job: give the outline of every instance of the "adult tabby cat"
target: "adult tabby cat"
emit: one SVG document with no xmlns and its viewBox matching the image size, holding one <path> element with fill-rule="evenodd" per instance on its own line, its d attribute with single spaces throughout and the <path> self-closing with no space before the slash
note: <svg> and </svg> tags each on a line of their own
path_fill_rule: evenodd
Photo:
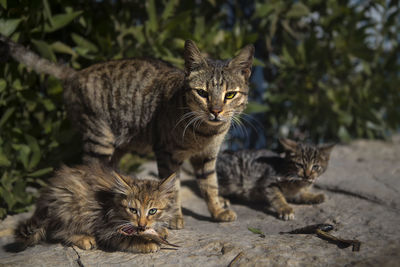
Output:
<svg viewBox="0 0 400 267">
<path fill-rule="evenodd" d="M 278 217 L 284 220 L 290 220 L 294 219 L 294 211 L 287 201 L 295 203 L 310 204 L 315 204 L 322 203 L 325 198 L 323 194 L 314 194 L 308 191 L 318 177 L 326 171 L 333 146 L 332 144 L 315 145 L 296 142 L 289 139 L 280 139 L 280 142 L 283 146 L 285 150 L 285 157 L 280 156 L 274 152 L 267 150 L 244 150 L 236 152 L 221 152 L 217 164 L 217 170 L 220 187 L 220 195 L 227 197 L 232 197 L 249 201 L 258 201 L 267 202 L 278 215 Z"/>
<path fill-rule="evenodd" d="M 100 63 L 79 71 L 52 63 L 0 35 L 0 40 L 7 45 L 10 56 L 38 72 L 48 73 L 64 81 L 64 93 L 65 103 L 69 117 L 77 124 L 83 136 L 85 157 L 87 160 L 98 159 L 111 163 L 117 162 L 125 151 L 136 151 L 142 153 L 153 150 L 156 156 L 160 178 L 164 178 L 177 171 L 184 160 L 189 159 L 193 165 L 198 183 L 212 217 L 218 221 L 234 221 L 237 215 L 231 210 L 223 208 L 218 198 L 218 186 L 215 168 L 217 155 L 222 142 L 229 128 L 233 117 L 241 113 L 247 104 L 248 82 L 251 72 L 254 50 L 252 45 L 245 46 L 233 60 L 214 60 L 203 57 L 193 41 L 186 41 L 184 49 L 185 67 L 183 71 L 161 61 L 152 59 L 129 59 Z M 171 228 L 183 228 L 184 224 L 178 196 L 179 213 L 171 222 Z"/>
<path fill-rule="evenodd" d="M 164 226 L 175 213 L 173 202 L 175 195 L 175 174 L 160 182 L 152 180 L 143 180 L 122 175 L 96 164 L 77 166 L 76 168 L 62 167 L 50 181 L 48 187 L 44 188 L 37 202 L 34 215 L 25 222 L 20 223 L 15 232 L 16 239 L 22 249 L 36 244 L 44 240 L 59 241 L 67 245 L 75 245 L 83 249 L 91 249 L 97 247 L 110 251 L 153 252 L 159 250 L 160 246 L 157 242 L 141 237 L 140 233 L 148 229 L 152 229 L 164 237 L 169 233 Z"/>
</svg>

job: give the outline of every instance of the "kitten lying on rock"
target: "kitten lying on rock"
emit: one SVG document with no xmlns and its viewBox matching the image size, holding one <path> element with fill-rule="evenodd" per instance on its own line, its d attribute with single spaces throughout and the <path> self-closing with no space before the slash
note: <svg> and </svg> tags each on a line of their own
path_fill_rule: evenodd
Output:
<svg viewBox="0 0 400 267">
<path fill-rule="evenodd" d="M 175 190 L 175 174 L 161 181 L 144 180 L 121 175 L 116 172 L 96 164 L 86 166 L 79 166 L 75 168 L 63 166 L 49 182 L 49 186 L 44 188 L 37 202 L 35 211 L 32 217 L 19 225 L 15 231 L 16 240 L 20 250 L 43 241 L 54 241 L 77 246 L 82 249 L 89 249 L 98 248 L 108 251 L 123 251 L 149 253 L 159 251 L 160 243 L 169 244 L 165 239 L 169 233 L 165 226 L 176 212 L 176 205 L 172 205 L 176 194 Z"/>
<path fill-rule="evenodd" d="M 283 146 L 286 152 L 284 158 L 274 152 L 267 150 L 246 150 L 234 152 L 221 152 L 218 158 L 217 165 L 218 180 L 220 187 L 220 194 L 225 197 L 232 197 L 248 201 L 266 201 L 282 220 L 290 220 L 294 219 L 294 212 L 292 207 L 287 202 L 302 204 L 318 204 L 323 202 L 325 198 L 323 194 L 314 194 L 308 191 L 318 177 L 326 171 L 333 144 L 314 145 L 296 142 L 288 139 L 280 139 L 280 142 Z"/>
</svg>

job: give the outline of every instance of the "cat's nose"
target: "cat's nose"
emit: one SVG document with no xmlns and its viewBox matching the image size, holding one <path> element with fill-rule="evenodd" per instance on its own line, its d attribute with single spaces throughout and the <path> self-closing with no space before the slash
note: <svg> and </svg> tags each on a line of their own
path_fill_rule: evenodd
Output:
<svg viewBox="0 0 400 267">
<path fill-rule="evenodd" d="M 139 223 L 138 227 L 138 231 L 145 231 L 146 229 L 146 225 L 140 225 Z"/>
<path fill-rule="evenodd" d="M 214 107 L 212 107 L 211 106 L 210 111 L 215 117 L 219 116 L 217 115 L 222 112 L 222 107 L 218 106 Z"/>
</svg>

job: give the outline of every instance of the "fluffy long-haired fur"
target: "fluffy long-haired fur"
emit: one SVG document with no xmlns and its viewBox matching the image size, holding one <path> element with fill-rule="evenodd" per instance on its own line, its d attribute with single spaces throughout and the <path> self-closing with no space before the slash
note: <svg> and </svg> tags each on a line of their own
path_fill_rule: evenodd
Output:
<svg viewBox="0 0 400 267">
<path fill-rule="evenodd" d="M 31 218 L 19 224 L 15 231 L 16 240 L 20 250 L 43 241 L 52 241 L 61 242 L 67 245 L 75 245 L 83 249 L 99 248 L 109 251 L 156 252 L 159 248 L 159 244 L 153 241 L 142 238 L 138 235 L 129 235 L 121 232 L 125 229 L 138 233 L 147 229 L 153 229 L 165 238 L 169 232 L 164 227 L 176 211 L 173 204 L 175 195 L 175 174 L 162 181 L 144 180 L 125 176 L 96 164 L 72 168 L 63 166 L 50 181 L 48 187 L 44 188 L 37 202 L 35 212 Z"/>
<path fill-rule="evenodd" d="M 294 219 L 294 210 L 287 202 L 307 204 L 317 204 L 323 202 L 325 198 L 323 194 L 315 194 L 308 191 L 318 177 L 324 173 L 327 169 L 333 144 L 328 144 L 316 145 L 298 142 L 288 139 L 279 139 L 285 150 L 285 157 L 282 157 L 278 154 L 269 150 L 245 150 L 234 152 L 220 152 L 217 168 L 221 195 L 247 201 L 266 202 L 277 213 L 278 217 L 284 220 L 289 220 Z"/>
<path fill-rule="evenodd" d="M 248 101 L 249 81 L 255 48 L 251 45 L 247 45 L 232 60 L 214 60 L 203 56 L 193 41 L 186 41 L 184 51 L 185 69 L 181 70 L 159 60 L 149 59 L 126 59 L 99 63 L 79 71 L 47 61 L 21 46 L 0 35 L 0 41 L 8 46 L 9 53 L 13 58 L 38 72 L 53 75 L 64 82 L 64 99 L 69 119 L 78 126 L 83 137 L 85 158 L 87 161 L 100 160 L 114 165 L 126 151 L 135 151 L 142 153 L 153 150 L 156 156 L 160 179 L 178 171 L 183 161 L 189 159 L 193 166 L 200 190 L 206 201 L 209 210 L 213 218 L 218 221 L 232 221 L 236 219 L 236 213 L 223 207 L 218 198 L 218 186 L 215 168 L 217 156 L 222 142 L 231 125 L 245 108 Z M 182 213 L 179 207 L 177 215 L 171 222 L 170 226 L 178 229 L 184 226 Z M 179 195 L 176 202 L 180 205 Z"/>
</svg>

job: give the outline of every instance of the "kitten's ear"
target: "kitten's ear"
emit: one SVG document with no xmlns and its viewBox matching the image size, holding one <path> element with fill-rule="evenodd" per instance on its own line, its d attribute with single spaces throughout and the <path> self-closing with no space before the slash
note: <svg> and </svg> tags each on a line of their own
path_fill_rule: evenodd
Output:
<svg viewBox="0 0 400 267">
<path fill-rule="evenodd" d="M 335 144 L 321 144 L 323 145 L 319 145 L 319 148 L 324 154 L 327 158 L 328 160 L 330 156 L 330 152 L 331 154 L 333 147 L 334 149 Z"/>
<path fill-rule="evenodd" d="M 298 143 L 290 139 L 284 138 L 279 138 L 279 142 L 281 143 L 285 150 L 291 151 L 295 152 L 298 146 Z"/>
<path fill-rule="evenodd" d="M 238 55 L 231 60 L 228 65 L 228 68 L 234 69 L 238 69 L 243 76 L 244 76 L 246 80 L 250 78 L 252 65 L 253 64 L 254 52 L 255 50 L 253 45 L 247 45 L 240 51 Z"/>
<path fill-rule="evenodd" d="M 130 186 L 121 175 L 114 171 L 113 170 L 114 177 L 116 182 L 118 186 L 117 188 L 119 192 L 119 193 L 126 194 L 127 191 L 129 190 Z"/>
<path fill-rule="evenodd" d="M 207 66 L 207 63 L 205 59 L 201 54 L 195 43 L 191 40 L 186 40 L 184 48 L 185 71 L 186 74 L 188 74 L 191 72 L 203 67 Z"/>
<path fill-rule="evenodd" d="M 176 177 L 176 173 L 172 173 L 168 178 L 166 178 L 159 183 L 159 190 L 164 194 L 172 193 L 172 192 L 176 191 L 176 187 L 175 186 L 177 178 Z"/>
</svg>

